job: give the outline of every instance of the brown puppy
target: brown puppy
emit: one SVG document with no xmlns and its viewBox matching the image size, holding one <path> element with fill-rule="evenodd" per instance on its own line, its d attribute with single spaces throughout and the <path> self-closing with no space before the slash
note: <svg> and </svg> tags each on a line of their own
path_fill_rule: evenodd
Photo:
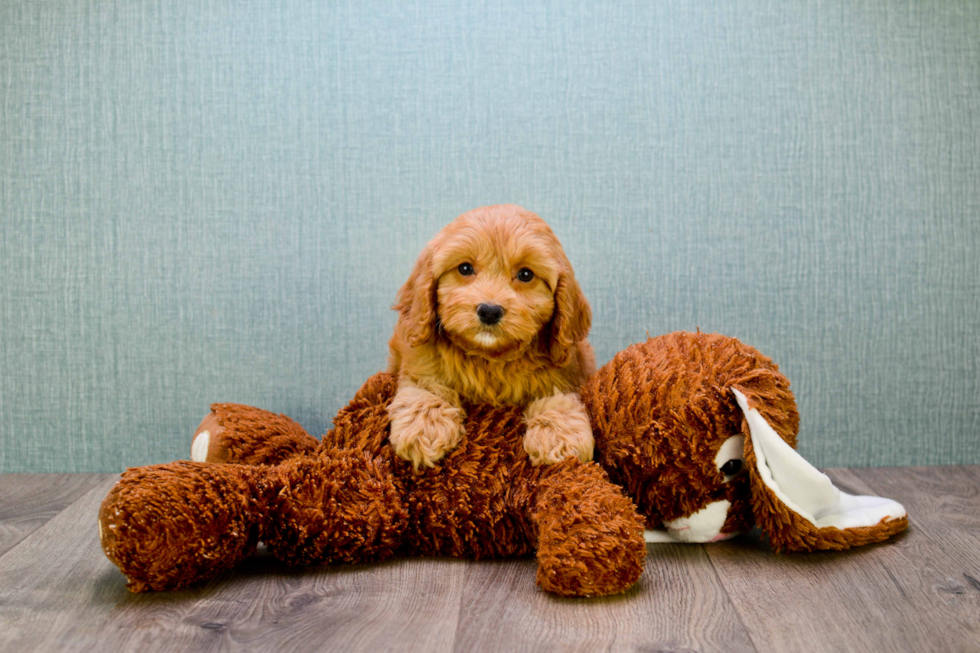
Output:
<svg viewBox="0 0 980 653">
<path fill-rule="evenodd" d="M 400 314 L 391 342 L 389 371 L 398 377 L 399 388 L 388 409 L 391 425 L 390 441 L 397 456 L 429 468 L 455 447 L 463 436 L 463 401 L 523 406 L 527 428 L 523 444 L 533 464 L 553 463 L 572 455 L 584 461 L 592 459 L 593 439 L 589 419 L 576 391 L 595 370 L 594 352 L 586 339 L 592 315 L 560 243 L 546 223 L 536 215 L 514 204 L 477 208 L 458 217 L 431 240 L 418 259 L 393 308 Z"/>
</svg>

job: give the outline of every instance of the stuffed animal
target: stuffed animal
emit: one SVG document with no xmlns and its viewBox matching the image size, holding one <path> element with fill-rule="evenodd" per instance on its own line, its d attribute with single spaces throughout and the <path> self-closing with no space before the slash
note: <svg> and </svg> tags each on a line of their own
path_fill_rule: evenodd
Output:
<svg viewBox="0 0 980 653">
<path fill-rule="evenodd" d="M 288 565 L 376 560 L 396 555 L 444 555 L 480 558 L 538 554 L 537 582 L 546 590 L 564 596 L 596 596 L 626 591 L 642 573 L 646 541 L 716 542 L 758 525 L 776 550 L 842 549 L 883 540 L 907 527 L 904 508 L 889 499 L 845 495 L 793 451 L 799 419 L 788 381 L 767 357 L 729 337 L 675 332 L 623 350 L 592 377 L 582 392 L 595 431 L 597 463 L 569 459 L 552 466 L 531 466 L 521 446 L 523 426 L 519 407 L 467 406 L 466 440 L 434 468 L 418 470 L 394 455 L 388 443 L 387 406 L 397 389 L 395 379 L 384 372 L 371 377 L 338 416 L 320 443 L 289 418 L 241 405 L 216 403 L 195 434 L 192 461 L 130 469 L 106 497 L 99 514 L 100 535 L 105 554 L 124 572 L 133 591 L 173 589 L 213 577 L 255 552 L 259 540 Z"/>
</svg>

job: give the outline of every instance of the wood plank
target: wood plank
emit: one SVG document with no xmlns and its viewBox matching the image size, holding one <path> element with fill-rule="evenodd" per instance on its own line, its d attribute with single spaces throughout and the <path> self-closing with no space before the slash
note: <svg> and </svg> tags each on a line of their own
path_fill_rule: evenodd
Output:
<svg viewBox="0 0 980 653">
<path fill-rule="evenodd" d="M 267 554 L 256 557 L 199 592 L 147 593 L 122 597 L 107 618 L 93 650 L 184 651 L 188 650 L 309 651 L 333 650 L 344 651 L 447 651 L 452 648 L 458 617 L 464 571 L 467 561 L 448 559 L 403 559 L 370 565 L 344 566 L 289 570 Z"/>
<path fill-rule="evenodd" d="M 27 536 L 48 521 L 94 486 L 111 476 L 106 474 L 0 474 L 0 557 Z"/>
<path fill-rule="evenodd" d="M 759 651 L 787 651 L 804 646 L 812 651 L 949 651 L 980 650 L 980 600 L 949 580 L 977 567 L 980 551 L 968 545 L 971 537 L 975 544 L 980 509 L 980 488 L 965 481 L 965 472 L 955 479 L 939 471 L 915 475 L 904 469 L 878 470 L 827 470 L 839 487 L 852 493 L 884 495 L 902 502 L 911 513 L 911 531 L 889 542 L 844 552 L 776 555 L 758 538 L 743 538 L 707 546 L 708 554 Z M 939 541 L 963 542 L 950 553 Z M 973 550 L 972 567 L 963 557 Z M 930 528 L 938 535 L 934 540 L 926 534 Z M 944 479 L 938 483 L 933 474 Z"/>
<path fill-rule="evenodd" d="M 980 483 L 980 465 L 964 465 L 962 466 L 958 466 L 959 469 L 963 470 L 964 473 L 971 477 L 976 483 Z M 920 469 L 938 469 L 935 467 L 926 467 Z M 946 469 L 944 468 L 937 468 L 940 469 Z"/>
<path fill-rule="evenodd" d="M 952 633 L 961 634 L 970 644 L 970 650 L 980 650 L 980 467 L 952 466 L 942 467 L 862 470 L 862 476 L 877 493 L 896 499 L 908 509 L 914 536 L 897 543 L 894 554 L 902 556 L 899 566 L 906 574 L 895 574 L 895 581 L 906 595 L 919 609 L 921 628 L 931 631 L 943 631 L 944 636 L 952 638 Z"/>
<path fill-rule="evenodd" d="M 624 595 L 591 599 L 563 599 L 546 593 L 535 587 L 535 560 L 485 562 L 468 567 L 455 651 L 595 651 L 669 651 L 754 651 L 749 635 L 720 584 L 702 545 L 649 545 L 645 571 L 637 585 Z"/>
<path fill-rule="evenodd" d="M 112 602 L 122 584 L 120 573 L 103 555 L 98 540 L 97 512 L 101 501 L 118 476 L 112 475 L 99 482 L 80 498 L 22 540 L 0 559 L 0 650 L 71 650 L 77 641 L 94 632 L 112 607 Z"/>
</svg>

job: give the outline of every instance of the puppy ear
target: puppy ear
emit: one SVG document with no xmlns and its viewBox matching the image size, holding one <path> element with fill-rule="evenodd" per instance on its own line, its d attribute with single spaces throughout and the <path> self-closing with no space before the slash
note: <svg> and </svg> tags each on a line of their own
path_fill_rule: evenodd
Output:
<svg viewBox="0 0 980 653">
<path fill-rule="evenodd" d="M 437 285 L 432 266 L 433 254 L 431 246 L 427 246 L 417 260 L 408 279 L 400 289 L 393 309 L 399 312 L 399 323 L 404 326 L 409 343 L 413 346 L 421 345 L 433 337 L 437 321 L 436 297 Z"/>
<path fill-rule="evenodd" d="M 779 435 L 739 389 L 731 388 L 743 413 L 744 453 L 750 479 L 752 509 L 756 524 L 769 538 L 774 551 L 841 550 L 885 540 L 906 528 L 909 522 L 903 506 L 889 499 L 871 496 L 853 496 L 838 489 L 829 478 L 807 462 Z"/>
<path fill-rule="evenodd" d="M 555 305 L 551 326 L 549 349 L 549 356 L 555 364 L 561 365 L 566 362 L 575 344 L 586 338 L 591 326 L 591 309 L 572 273 L 568 271 L 560 273 L 556 286 L 554 295 Z"/>
</svg>

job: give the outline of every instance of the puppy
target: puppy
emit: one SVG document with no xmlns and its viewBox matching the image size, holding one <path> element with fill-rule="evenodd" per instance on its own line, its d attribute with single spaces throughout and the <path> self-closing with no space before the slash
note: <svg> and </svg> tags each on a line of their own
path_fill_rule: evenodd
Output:
<svg viewBox="0 0 980 653">
<path fill-rule="evenodd" d="M 501 205 L 476 209 L 461 215 L 437 234 L 421 253 L 393 308 L 400 313 L 391 341 L 389 371 L 399 378 L 399 389 L 388 408 L 391 443 L 397 455 L 418 467 L 431 467 L 459 443 L 464 434 L 462 401 L 523 406 L 526 428 L 523 445 L 533 464 L 550 464 L 571 456 L 591 461 L 594 443 L 589 419 L 577 392 L 595 368 L 594 352 L 586 339 L 591 323 L 591 311 L 561 245 L 547 224 L 538 216 L 516 205 Z"/>
</svg>

